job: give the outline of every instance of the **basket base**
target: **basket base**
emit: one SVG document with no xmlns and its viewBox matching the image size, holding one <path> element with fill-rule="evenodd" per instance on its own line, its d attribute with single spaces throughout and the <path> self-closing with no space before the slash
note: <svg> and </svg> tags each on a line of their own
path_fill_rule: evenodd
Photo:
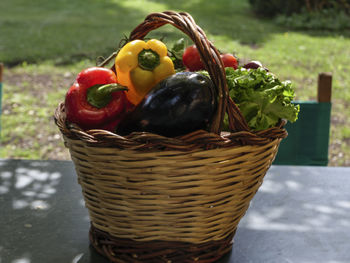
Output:
<svg viewBox="0 0 350 263">
<path fill-rule="evenodd" d="M 121 263 L 137 262 L 162 263 L 172 263 L 179 262 L 183 263 L 187 262 L 208 263 L 216 261 L 226 254 L 232 249 L 234 233 L 222 240 L 208 242 L 201 244 L 195 244 L 184 242 L 154 241 L 137 241 L 129 239 L 124 239 L 113 237 L 106 232 L 98 229 L 91 224 L 89 234 L 90 242 L 97 252 L 106 257 L 112 262 Z"/>
</svg>

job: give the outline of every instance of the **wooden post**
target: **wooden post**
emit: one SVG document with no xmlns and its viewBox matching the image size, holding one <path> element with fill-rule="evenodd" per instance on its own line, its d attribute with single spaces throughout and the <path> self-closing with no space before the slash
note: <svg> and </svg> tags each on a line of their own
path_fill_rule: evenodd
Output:
<svg viewBox="0 0 350 263">
<path fill-rule="evenodd" d="M 318 94 L 317 101 L 320 102 L 331 102 L 332 86 L 332 74 L 330 73 L 320 73 L 318 76 Z"/>
<path fill-rule="evenodd" d="M 0 63 L 0 83 L 2 83 L 3 69 L 3 65 L 4 64 Z"/>
</svg>

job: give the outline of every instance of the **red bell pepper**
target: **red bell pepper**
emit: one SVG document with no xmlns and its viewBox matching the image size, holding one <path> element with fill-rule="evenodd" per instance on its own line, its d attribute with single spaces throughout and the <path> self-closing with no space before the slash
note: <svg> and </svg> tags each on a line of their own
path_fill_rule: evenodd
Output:
<svg viewBox="0 0 350 263">
<path fill-rule="evenodd" d="M 122 118 L 126 109 L 127 103 L 125 92 L 127 88 L 117 84 L 117 78 L 115 74 L 112 70 L 100 67 L 93 67 L 81 71 L 78 75 L 75 82 L 67 92 L 65 100 L 65 105 L 67 120 L 78 125 L 84 129 L 106 129 L 112 131 Z"/>
</svg>

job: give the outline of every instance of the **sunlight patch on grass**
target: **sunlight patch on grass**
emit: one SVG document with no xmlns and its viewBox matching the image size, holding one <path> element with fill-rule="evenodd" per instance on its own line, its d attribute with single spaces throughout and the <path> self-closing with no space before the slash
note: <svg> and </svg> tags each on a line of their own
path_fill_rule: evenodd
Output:
<svg viewBox="0 0 350 263">
<path fill-rule="evenodd" d="M 117 0 L 113 0 L 112 2 L 120 4 L 120 6 L 121 6 L 127 9 L 139 9 L 142 5 L 142 8 L 144 11 L 149 13 L 154 12 L 159 12 L 167 10 L 168 6 L 164 3 L 151 1 L 143 0 L 123 1 Z"/>
</svg>

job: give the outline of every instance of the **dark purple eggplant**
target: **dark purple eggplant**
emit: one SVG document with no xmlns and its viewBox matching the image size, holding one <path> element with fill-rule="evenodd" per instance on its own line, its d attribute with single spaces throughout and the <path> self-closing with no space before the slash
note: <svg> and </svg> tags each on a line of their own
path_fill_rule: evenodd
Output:
<svg viewBox="0 0 350 263">
<path fill-rule="evenodd" d="M 126 135 L 135 131 L 139 131 L 149 132 L 169 137 L 173 137 L 183 135 L 199 129 L 207 129 L 216 110 L 217 104 L 217 98 L 214 86 L 212 82 L 208 77 L 196 72 L 179 72 L 165 79 L 158 84 L 151 90 L 134 110 L 125 117 L 123 121 L 119 124 L 116 133 L 122 135 Z"/>
</svg>

